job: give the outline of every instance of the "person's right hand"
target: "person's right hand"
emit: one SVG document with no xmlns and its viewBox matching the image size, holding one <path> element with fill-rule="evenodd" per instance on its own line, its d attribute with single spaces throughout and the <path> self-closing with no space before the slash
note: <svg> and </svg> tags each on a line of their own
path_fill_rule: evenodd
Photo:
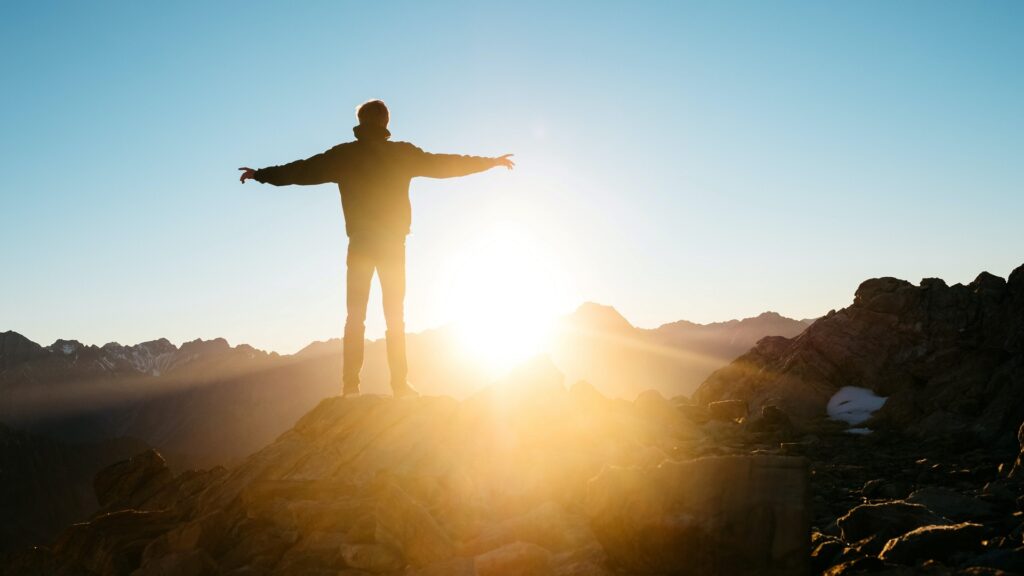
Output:
<svg viewBox="0 0 1024 576">
<path fill-rule="evenodd" d="M 254 169 L 246 167 L 242 167 L 238 169 L 244 172 L 240 175 L 240 182 L 244 184 L 247 179 L 254 179 L 255 171 Z"/>
<path fill-rule="evenodd" d="M 508 170 L 512 170 L 515 166 L 515 164 L 511 157 L 514 154 L 506 154 L 499 157 L 494 158 L 495 166 L 505 166 Z"/>
</svg>

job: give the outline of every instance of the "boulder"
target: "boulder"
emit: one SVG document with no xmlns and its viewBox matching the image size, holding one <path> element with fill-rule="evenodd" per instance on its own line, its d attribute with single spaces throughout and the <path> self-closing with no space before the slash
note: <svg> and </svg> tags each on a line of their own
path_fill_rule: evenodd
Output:
<svg viewBox="0 0 1024 576">
<path fill-rule="evenodd" d="M 744 418 L 748 415 L 748 403 L 744 400 L 720 400 L 707 404 L 707 408 L 712 417 L 718 420 L 727 421 L 738 420 Z"/>
<path fill-rule="evenodd" d="M 139 567 L 143 551 L 150 542 L 175 526 L 175 517 L 166 511 L 148 511 L 126 510 L 103 515 L 90 522 L 73 525 L 61 535 L 53 548 L 65 572 L 85 571 L 101 576 L 116 576 L 127 575 Z"/>
<path fill-rule="evenodd" d="M 809 477 L 806 459 L 776 456 L 729 456 L 697 459 L 683 462 L 666 462 L 655 468 L 607 468 L 588 483 L 585 506 L 595 533 L 607 552 L 611 562 L 631 571 L 682 574 L 805 574 L 808 570 L 810 531 Z"/>
<path fill-rule="evenodd" d="M 771 404 L 762 406 L 760 417 L 747 423 L 746 428 L 749 432 L 764 434 L 769 434 L 780 440 L 788 440 L 793 438 L 796 434 L 796 430 L 792 422 L 786 413 L 777 406 Z"/>
<path fill-rule="evenodd" d="M 945 562 L 979 552 L 983 547 L 983 540 L 988 530 L 984 526 L 973 523 L 962 523 L 953 525 L 924 526 L 913 530 L 899 537 L 891 539 L 887 542 L 879 557 L 884 561 L 902 564 L 914 564 L 920 560 L 934 560 Z"/>
<path fill-rule="evenodd" d="M 950 524 L 947 520 L 937 515 L 922 505 L 899 501 L 858 505 L 836 521 L 841 532 L 843 540 L 849 543 L 856 542 L 870 537 L 881 538 L 887 540 L 904 534 L 909 531 L 922 526 Z"/>
<path fill-rule="evenodd" d="M 841 541 L 833 539 L 826 539 L 817 544 L 813 549 L 811 555 L 811 568 L 814 573 L 821 573 L 830 566 L 838 559 L 846 547 Z"/>
<path fill-rule="evenodd" d="M 957 522 L 983 519 L 992 517 L 996 511 L 992 505 L 980 499 L 965 495 L 946 488 L 930 486 L 913 492 L 906 498 L 907 502 L 922 505 L 939 515 Z"/>
</svg>

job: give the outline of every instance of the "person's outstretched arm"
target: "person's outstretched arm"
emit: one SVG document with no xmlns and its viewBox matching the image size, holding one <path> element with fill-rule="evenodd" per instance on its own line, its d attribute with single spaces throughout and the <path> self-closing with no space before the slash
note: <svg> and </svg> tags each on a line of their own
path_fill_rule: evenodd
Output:
<svg viewBox="0 0 1024 576">
<path fill-rule="evenodd" d="M 243 171 L 239 180 L 244 184 L 247 179 L 254 179 L 259 182 L 277 186 L 290 185 L 314 185 L 337 181 L 338 163 L 340 159 L 337 147 L 303 160 L 298 160 L 287 164 L 259 169 L 254 169 L 246 167 L 238 168 Z"/>
<path fill-rule="evenodd" d="M 435 178 L 447 178 L 463 176 L 484 171 L 497 166 L 503 166 L 510 170 L 514 168 L 515 164 L 511 159 L 512 154 L 506 154 L 499 157 L 485 157 L 450 154 L 437 154 L 425 152 L 417 147 L 413 146 L 414 175 Z"/>
</svg>

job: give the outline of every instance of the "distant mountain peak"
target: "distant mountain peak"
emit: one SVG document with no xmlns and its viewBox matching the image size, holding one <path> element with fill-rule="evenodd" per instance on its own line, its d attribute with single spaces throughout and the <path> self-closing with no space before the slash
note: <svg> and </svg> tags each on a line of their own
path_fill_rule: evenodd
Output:
<svg viewBox="0 0 1024 576">
<path fill-rule="evenodd" d="M 0 371 L 35 356 L 47 354 L 42 347 L 19 333 L 12 331 L 0 332 Z"/>
<path fill-rule="evenodd" d="M 46 349 L 48 350 L 66 355 L 74 354 L 83 348 L 83 344 L 76 340 L 70 340 L 58 339 Z"/>
<path fill-rule="evenodd" d="M 612 306 L 591 302 L 585 302 L 565 319 L 570 325 L 582 329 L 604 331 L 622 331 L 634 329 L 633 325 Z"/>
<path fill-rule="evenodd" d="M 0 352 L 1 354 L 4 346 L 23 345 L 31 345 L 40 346 L 23 335 L 12 330 L 9 330 L 4 332 L 0 332 Z"/>
<path fill-rule="evenodd" d="M 210 340 L 196 339 L 182 344 L 178 350 L 181 354 L 189 356 L 207 356 L 224 354 L 230 352 L 235 349 L 228 343 L 226 339 L 218 337 Z"/>
</svg>

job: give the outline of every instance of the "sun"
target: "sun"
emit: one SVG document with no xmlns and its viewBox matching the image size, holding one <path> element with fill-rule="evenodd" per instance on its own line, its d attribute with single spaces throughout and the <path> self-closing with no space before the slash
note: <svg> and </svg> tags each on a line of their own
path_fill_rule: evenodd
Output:
<svg viewBox="0 0 1024 576">
<path fill-rule="evenodd" d="M 524 227 L 506 224 L 490 228 L 464 250 L 450 260 L 450 269 L 443 275 L 448 302 L 446 307 L 453 318 L 460 346 L 467 359 L 494 376 L 499 376 L 535 355 L 544 352 L 548 347 L 555 320 L 565 309 L 567 291 L 563 273 L 547 248 Z"/>
</svg>

